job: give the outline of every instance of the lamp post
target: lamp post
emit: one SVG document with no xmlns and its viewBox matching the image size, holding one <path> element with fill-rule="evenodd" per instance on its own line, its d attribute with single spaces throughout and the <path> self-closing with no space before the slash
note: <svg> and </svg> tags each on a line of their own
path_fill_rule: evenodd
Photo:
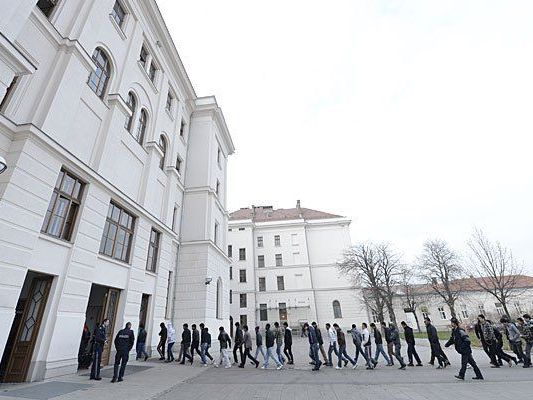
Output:
<svg viewBox="0 0 533 400">
<path fill-rule="evenodd" d="M 0 174 L 4 172 L 7 168 L 7 163 L 4 157 L 0 156 Z"/>
</svg>

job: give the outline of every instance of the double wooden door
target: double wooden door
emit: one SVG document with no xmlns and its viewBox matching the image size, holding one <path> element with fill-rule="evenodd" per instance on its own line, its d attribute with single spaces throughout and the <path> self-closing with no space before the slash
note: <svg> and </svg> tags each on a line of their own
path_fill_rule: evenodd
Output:
<svg viewBox="0 0 533 400">
<path fill-rule="evenodd" d="M 100 320 L 102 321 L 107 318 L 110 322 L 110 323 L 106 331 L 107 340 L 104 346 L 102 356 L 101 365 L 105 366 L 109 364 L 110 353 L 112 348 L 114 339 L 113 334 L 115 327 L 115 323 L 120 293 L 120 290 L 116 289 L 109 288 L 105 295 L 103 312 Z"/>
</svg>

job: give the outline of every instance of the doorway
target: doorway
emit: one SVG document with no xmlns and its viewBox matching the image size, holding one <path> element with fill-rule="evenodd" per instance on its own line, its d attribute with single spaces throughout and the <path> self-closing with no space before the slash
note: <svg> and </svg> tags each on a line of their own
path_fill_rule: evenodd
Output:
<svg viewBox="0 0 533 400">
<path fill-rule="evenodd" d="M 28 271 L 17 303 L 15 315 L 0 364 L 0 382 L 22 382 L 26 381 L 28 372 L 39 332 L 50 290 L 53 277 L 48 275 L 40 274 L 32 271 Z"/>
<path fill-rule="evenodd" d="M 110 324 L 106 332 L 107 341 L 104 346 L 101 362 L 102 366 L 108 365 L 113 341 L 112 335 L 114 331 L 117 311 L 120 294 L 120 290 L 99 285 L 94 284 L 92 285 L 86 312 L 86 318 L 85 322 L 92 337 L 96 328 L 101 324 L 104 319 L 109 319 Z M 80 353 L 87 351 L 87 347 L 89 343 L 85 342 L 83 336 L 80 346 Z"/>
<path fill-rule="evenodd" d="M 142 294 L 141 304 L 140 308 L 139 319 L 139 325 L 142 324 L 147 330 L 148 311 L 150 295 L 146 294 Z"/>
</svg>

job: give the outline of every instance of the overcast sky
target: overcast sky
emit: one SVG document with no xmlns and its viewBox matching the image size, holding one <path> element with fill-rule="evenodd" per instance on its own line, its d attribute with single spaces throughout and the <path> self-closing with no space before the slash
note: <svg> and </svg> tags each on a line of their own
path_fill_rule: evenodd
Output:
<svg viewBox="0 0 533 400">
<path fill-rule="evenodd" d="M 352 241 L 389 241 L 409 261 L 419 254 L 424 239 L 437 237 L 449 241 L 460 253 L 466 250 L 465 242 L 477 226 L 491 238 L 501 240 L 533 273 L 533 139 L 533 1 L 450 1 L 309 1 L 157 0 L 198 96 L 214 94 L 223 111 L 238 152 L 230 158 L 228 204 L 230 210 L 254 204 L 290 208 L 301 198 L 302 206 L 349 216 L 352 220 Z"/>
</svg>

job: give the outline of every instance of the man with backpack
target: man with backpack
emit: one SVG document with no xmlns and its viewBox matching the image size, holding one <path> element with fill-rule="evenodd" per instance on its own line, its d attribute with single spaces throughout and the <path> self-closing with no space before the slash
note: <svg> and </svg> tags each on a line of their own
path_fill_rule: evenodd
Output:
<svg viewBox="0 0 533 400">
<path fill-rule="evenodd" d="M 484 380 L 483 376 L 472 355 L 471 344 L 469 336 L 459 324 L 459 321 L 455 317 L 451 319 L 452 330 L 451 337 L 445 345 L 446 348 L 454 344 L 456 350 L 461 356 L 461 368 L 458 375 L 454 376 L 458 379 L 464 380 L 467 365 L 470 364 L 474 371 L 475 375 L 472 379 L 477 380 Z"/>
<path fill-rule="evenodd" d="M 533 345 L 533 322 L 529 314 L 524 314 L 522 318 L 518 318 L 517 320 L 521 329 L 521 338 L 524 339 L 526 345 L 524 353 L 524 363 L 523 368 L 531 368 L 531 352 Z"/>
</svg>

